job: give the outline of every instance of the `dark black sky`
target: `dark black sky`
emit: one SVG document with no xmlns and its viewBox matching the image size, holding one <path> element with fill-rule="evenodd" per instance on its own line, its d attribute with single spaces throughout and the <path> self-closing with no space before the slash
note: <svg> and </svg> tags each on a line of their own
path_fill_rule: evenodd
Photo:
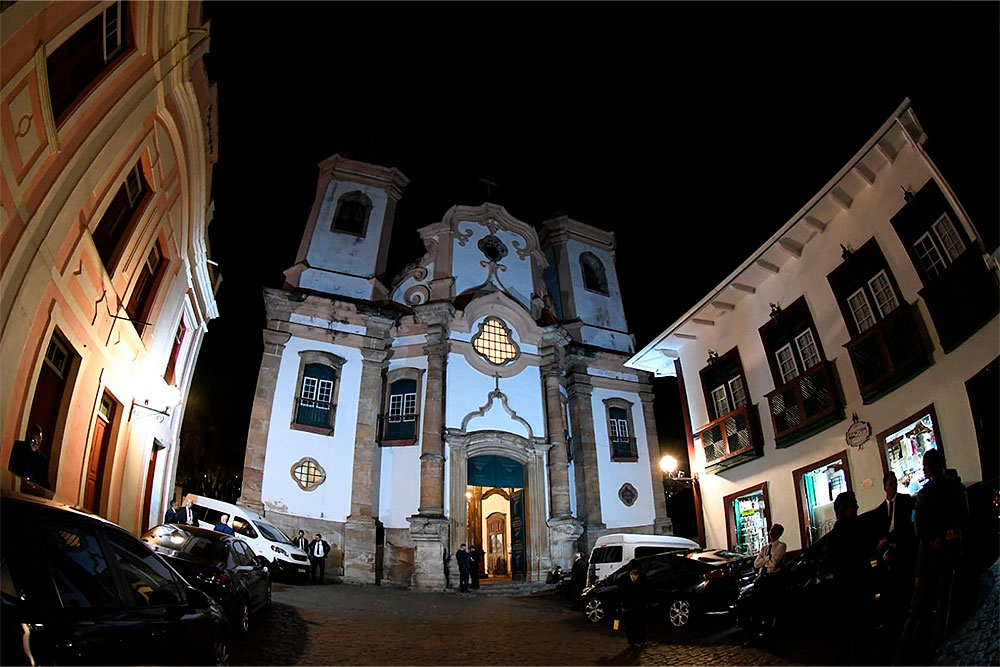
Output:
<svg viewBox="0 0 1000 667">
<path fill-rule="evenodd" d="M 547 4 L 279 3 L 208 2 L 204 13 L 211 21 L 210 73 L 219 88 L 219 158 L 214 177 L 215 218 L 210 229 L 211 250 L 225 278 L 218 295 L 220 317 L 210 323 L 196 372 L 182 435 L 213 425 L 240 470 L 262 347 L 262 286 L 280 287 L 295 255 L 315 194 L 318 162 L 335 153 L 398 168 L 411 180 L 397 209 L 389 274 L 423 253 L 415 229 L 439 220 L 452 204 L 479 205 L 487 196 L 480 177 L 500 184 L 489 198 L 531 225 L 561 213 L 617 233 L 619 274 L 628 319 L 640 348 L 686 311 L 769 237 L 841 168 L 908 96 L 929 137 L 927 147 L 994 249 L 998 234 L 998 3 Z M 658 380 L 661 441 L 681 453 L 684 446 L 674 385 Z"/>
</svg>

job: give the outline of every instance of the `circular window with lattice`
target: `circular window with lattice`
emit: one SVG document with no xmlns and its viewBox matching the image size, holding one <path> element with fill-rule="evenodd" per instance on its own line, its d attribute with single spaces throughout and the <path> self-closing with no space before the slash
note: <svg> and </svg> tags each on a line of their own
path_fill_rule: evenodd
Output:
<svg viewBox="0 0 1000 667">
<path fill-rule="evenodd" d="M 326 472 L 315 459 L 306 456 L 294 464 L 291 469 L 291 475 L 298 485 L 305 491 L 311 491 L 326 481 Z"/>
<path fill-rule="evenodd" d="M 500 319 L 493 317 L 488 317 L 481 323 L 479 331 L 472 339 L 473 348 L 491 363 L 500 366 L 504 365 L 518 358 L 520 351 L 508 328 Z"/>
</svg>

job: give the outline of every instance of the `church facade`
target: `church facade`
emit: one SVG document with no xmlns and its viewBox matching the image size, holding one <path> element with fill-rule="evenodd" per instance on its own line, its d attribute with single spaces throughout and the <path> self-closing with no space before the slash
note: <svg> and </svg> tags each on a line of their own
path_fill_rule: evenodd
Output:
<svg viewBox="0 0 1000 667">
<path fill-rule="evenodd" d="M 408 181 L 399 171 L 334 156 L 321 163 L 316 196 L 295 263 L 287 272 L 285 289 L 265 289 L 265 344 L 248 436 L 241 501 L 289 531 L 321 532 L 333 547 L 330 565 L 341 568 L 345 581 L 442 589 L 458 574 L 452 556 L 463 542 L 483 551 L 481 569 L 489 576 L 538 581 L 555 565 L 569 566 L 573 551 L 586 549 L 607 532 L 670 533 L 662 485 L 649 375 L 623 368 L 635 345 L 626 324 L 615 267 L 615 235 L 564 217 L 542 222 L 540 232 L 496 205 L 454 206 L 437 222 L 419 230 L 427 252 L 388 285 L 383 280 L 395 208 Z"/>
</svg>

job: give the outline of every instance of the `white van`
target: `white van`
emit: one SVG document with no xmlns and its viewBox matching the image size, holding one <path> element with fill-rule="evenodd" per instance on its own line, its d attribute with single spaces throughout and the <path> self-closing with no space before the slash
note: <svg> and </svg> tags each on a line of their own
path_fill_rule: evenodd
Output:
<svg viewBox="0 0 1000 667">
<path fill-rule="evenodd" d="M 669 535 L 633 534 L 618 533 L 605 535 L 598 538 L 590 556 L 588 585 L 591 585 L 611 574 L 635 558 L 666 552 L 701 548 L 699 544 L 687 538 Z"/>
<path fill-rule="evenodd" d="M 291 540 L 278 528 L 252 510 L 241 506 L 195 494 L 186 494 L 183 505 L 190 498 L 195 517 L 201 527 L 212 528 L 220 521 L 222 513 L 230 515 L 228 523 L 239 536 L 250 545 L 254 553 L 268 561 L 275 573 L 292 578 L 306 578 L 309 574 L 309 563 L 308 556 L 304 551 L 293 545 Z"/>
</svg>

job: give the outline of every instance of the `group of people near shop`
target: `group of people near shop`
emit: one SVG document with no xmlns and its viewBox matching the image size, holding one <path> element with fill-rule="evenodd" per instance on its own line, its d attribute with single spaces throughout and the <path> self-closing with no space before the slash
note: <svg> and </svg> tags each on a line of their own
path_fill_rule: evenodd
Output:
<svg viewBox="0 0 1000 667">
<path fill-rule="evenodd" d="M 915 496 L 899 493 L 897 475 L 889 470 L 882 478 L 885 500 L 862 520 L 858 516 L 859 507 L 854 492 L 839 493 L 834 502 L 836 522 L 828 538 L 828 553 L 833 567 L 837 629 L 836 653 L 840 664 L 871 664 L 875 628 L 880 626 L 887 637 L 897 640 L 894 656 L 894 664 L 928 664 L 948 625 L 954 576 L 961 557 L 962 531 L 968 518 L 968 507 L 964 487 L 959 479 L 946 473 L 945 461 L 940 449 L 931 449 L 923 456 L 923 470 L 928 481 Z M 780 578 L 771 577 L 783 568 L 786 545 L 779 540 L 784 528 L 776 523 L 769 531 L 769 542 L 758 553 L 754 565 L 760 574 L 756 586 L 780 586 Z M 889 575 L 881 591 L 877 589 L 872 557 L 880 558 Z M 881 619 L 873 613 L 875 594 L 884 596 Z M 767 629 L 762 627 L 749 643 L 755 643 L 765 638 Z"/>
</svg>

